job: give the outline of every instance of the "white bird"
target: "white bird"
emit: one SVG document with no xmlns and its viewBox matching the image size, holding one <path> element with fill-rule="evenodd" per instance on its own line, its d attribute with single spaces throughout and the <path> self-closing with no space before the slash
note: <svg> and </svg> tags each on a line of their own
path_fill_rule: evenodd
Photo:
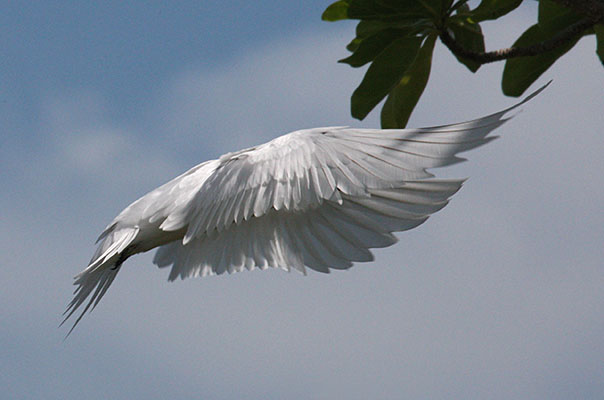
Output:
<svg viewBox="0 0 604 400">
<path fill-rule="evenodd" d="M 104 230 L 97 241 L 101 241 L 88 266 L 74 278 L 77 287 L 64 315 L 63 323 L 90 297 L 89 301 L 69 332 L 73 330 L 87 310 L 96 306 L 104 295 L 127 257 L 159 247 L 153 262 L 161 268 L 172 266 L 168 280 L 274 267 L 306 273 L 306 267 L 326 274 L 332 269 L 348 269 L 356 262 L 372 261 L 373 256 L 369 249 L 389 246 L 398 241 L 392 232 L 404 231 L 420 225 L 433 213 L 444 207 L 452 195 L 459 190 L 464 180 L 436 180 L 426 169 L 454 164 L 462 160 L 456 154 L 484 144 L 496 137 L 487 135 L 506 121 L 505 115 L 540 92 L 543 87 L 518 104 L 503 111 L 472 121 L 430 128 L 386 130 L 331 127 L 295 131 L 258 146 L 221 156 L 218 160 L 206 161 L 138 199 L 122 211 Z"/>
</svg>

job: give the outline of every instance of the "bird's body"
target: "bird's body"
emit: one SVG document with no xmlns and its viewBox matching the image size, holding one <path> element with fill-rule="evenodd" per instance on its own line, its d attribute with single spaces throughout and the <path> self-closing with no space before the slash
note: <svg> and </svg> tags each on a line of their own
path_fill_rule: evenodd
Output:
<svg viewBox="0 0 604 400">
<path fill-rule="evenodd" d="M 456 154 L 484 144 L 494 138 L 486 135 L 506 121 L 504 115 L 518 105 L 501 112 L 465 123 L 429 128 L 394 130 L 353 129 L 340 127 L 318 128 L 293 132 L 256 147 L 225 155 L 216 160 L 206 161 L 138 199 L 119 214 L 99 237 L 100 244 L 86 269 L 75 277 L 76 290 L 74 298 L 68 306 L 66 320 L 90 297 L 89 301 L 74 327 L 89 308 L 96 306 L 129 256 L 159 247 L 153 262 L 160 267 L 172 266 L 169 279 L 237 272 L 246 269 L 274 267 L 288 270 L 295 269 L 305 273 L 306 267 L 322 272 L 332 269 L 347 269 L 356 261 L 369 261 L 374 258 L 368 249 L 389 246 L 397 241 L 392 232 L 408 230 L 418 225 L 447 204 L 449 198 L 461 187 L 463 180 L 437 180 L 425 169 L 449 165 L 462 160 Z"/>
</svg>

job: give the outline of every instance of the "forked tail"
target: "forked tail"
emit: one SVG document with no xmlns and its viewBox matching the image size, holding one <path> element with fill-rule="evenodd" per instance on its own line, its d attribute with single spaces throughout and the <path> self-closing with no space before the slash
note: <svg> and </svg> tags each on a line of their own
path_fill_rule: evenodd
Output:
<svg viewBox="0 0 604 400">
<path fill-rule="evenodd" d="M 74 297 L 68 305 L 63 315 L 66 315 L 60 326 L 64 324 L 87 299 L 90 298 L 84 309 L 78 317 L 65 337 L 70 335 L 73 330 L 88 310 L 92 311 L 96 306 L 104 295 L 118 273 L 122 263 L 129 255 L 127 249 L 138 233 L 138 228 L 127 228 L 115 230 L 114 225 L 100 236 L 103 240 L 100 244 L 86 269 L 74 277 L 74 285 L 78 285 L 74 292 Z"/>
</svg>

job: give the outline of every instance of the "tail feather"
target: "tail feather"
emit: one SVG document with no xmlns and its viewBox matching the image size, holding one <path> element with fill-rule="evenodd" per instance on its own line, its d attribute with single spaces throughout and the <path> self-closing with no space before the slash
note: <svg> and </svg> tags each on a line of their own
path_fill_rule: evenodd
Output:
<svg viewBox="0 0 604 400">
<path fill-rule="evenodd" d="M 138 233 L 138 228 L 127 228 L 109 232 L 99 246 L 87 268 L 74 277 L 74 285 L 78 285 L 74 292 L 74 297 L 68 305 L 64 313 L 65 317 L 59 326 L 61 326 L 89 299 L 86 305 L 65 337 L 69 336 L 74 329 L 88 310 L 92 311 L 100 301 L 115 278 L 119 270 L 122 263 L 129 255 L 126 250 Z"/>
<path fill-rule="evenodd" d="M 80 285 L 74 293 L 74 297 L 63 314 L 67 314 L 59 326 L 62 326 L 85 301 L 90 295 L 94 291 L 91 298 L 70 329 L 66 336 L 68 337 L 92 305 L 91 312 L 94 309 L 113 281 L 120 268 L 115 266 L 113 268 L 109 268 L 99 271 L 95 271 L 87 275 L 84 280 L 76 284 Z"/>
</svg>

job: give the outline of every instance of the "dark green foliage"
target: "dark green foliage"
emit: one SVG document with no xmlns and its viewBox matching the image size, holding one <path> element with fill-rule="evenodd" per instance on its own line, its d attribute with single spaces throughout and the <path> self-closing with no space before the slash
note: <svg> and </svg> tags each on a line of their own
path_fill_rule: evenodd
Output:
<svg viewBox="0 0 604 400">
<path fill-rule="evenodd" d="M 581 17 L 571 10 L 566 8 L 551 0 L 543 0 L 539 2 L 538 19 L 538 23 L 545 29 L 552 31 L 558 28 L 563 28 L 569 25 L 570 23 L 578 21 Z"/>
<path fill-rule="evenodd" d="M 393 127 L 399 127 L 407 121 L 425 86 L 430 71 L 419 71 L 421 66 L 430 65 L 437 32 L 436 21 L 441 21 L 453 0 L 348 0 L 335 2 L 327 8 L 323 14 L 323 19 L 332 21 L 347 18 L 360 20 L 356 30 L 356 36 L 346 47 L 353 54 L 339 61 L 357 67 L 371 63 L 360 85 L 354 92 L 351 99 L 351 113 L 355 118 L 362 119 L 386 96 L 393 97 L 387 103 L 392 113 L 386 112 L 383 117 Z M 465 40 L 473 43 L 473 39 L 464 31 L 460 34 Z M 392 104 L 400 105 L 406 109 L 398 111 L 392 110 Z M 417 56 L 423 43 L 421 56 Z"/>
<path fill-rule="evenodd" d="M 328 21 L 335 21 L 349 18 L 348 17 L 347 11 L 348 7 L 348 3 L 345 1 L 337 1 L 329 6 L 323 13 L 322 19 Z"/>
<path fill-rule="evenodd" d="M 471 12 L 472 20 L 477 23 L 487 20 L 495 20 L 509 13 L 519 6 L 522 2 L 522 0 L 482 0 L 478 7 Z"/>
<path fill-rule="evenodd" d="M 385 29 L 365 39 L 355 41 L 349 45 L 349 50 L 354 51 L 352 55 L 338 62 L 346 63 L 353 67 L 360 67 L 372 61 L 390 45 L 394 41 L 398 38 L 405 37 L 399 30 L 389 29 Z"/>
<path fill-rule="evenodd" d="M 599 24 L 594 26 L 594 30 L 596 35 L 597 41 L 597 47 L 596 52 L 599 57 L 599 58 L 603 65 L 604 65 L 604 26 L 603 24 Z"/>
<path fill-rule="evenodd" d="M 456 41 L 464 48 L 476 52 L 484 52 L 485 48 L 484 39 L 480 25 L 473 20 L 470 16 L 470 11 L 467 4 L 461 4 L 457 11 L 456 18 L 451 18 L 448 27 Z M 475 61 L 456 55 L 457 59 L 473 72 L 476 72 L 479 68 L 481 64 Z"/>
<path fill-rule="evenodd" d="M 420 37 L 413 36 L 399 38 L 395 40 L 389 45 L 378 55 L 374 59 L 360 85 L 354 92 L 351 99 L 351 112 L 354 118 L 362 119 L 397 85 L 409 67 L 415 59 L 422 41 Z"/>
<path fill-rule="evenodd" d="M 419 100 L 426 86 L 430 74 L 433 50 L 437 35 L 429 35 L 424 42 L 412 64 L 408 67 L 405 73 L 397 84 L 390 92 L 382 109 L 381 116 L 381 124 L 382 128 L 398 128 L 406 126 L 412 111 Z"/>
<path fill-rule="evenodd" d="M 507 60 L 503 73 L 502 84 L 502 89 L 505 95 L 517 97 L 523 94 L 526 89 L 540 76 L 561 56 L 573 47 L 577 40 L 574 40 L 552 51 L 542 54 L 536 56 L 516 58 Z M 534 44 L 549 38 L 546 32 L 544 32 L 537 23 L 523 33 L 519 39 L 514 44 L 514 46 L 525 46 Z"/>
<path fill-rule="evenodd" d="M 477 54 L 485 54 L 485 44 L 480 22 L 499 19 L 518 7 L 523 0 L 482 0 L 476 8 L 470 9 L 466 0 L 341 0 L 333 3 L 323 12 L 322 19 L 329 21 L 348 19 L 359 20 L 356 30 L 356 36 L 346 47 L 353 54 L 339 61 L 355 68 L 370 64 L 361 83 L 351 97 L 351 113 L 355 118 L 362 119 L 387 96 L 381 114 L 382 126 L 386 128 L 401 128 L 405 126 L 428 81 L 436 38 L 445 31 L 459 47 Z M 604 65 L 604 24 L 599 24 L 588 29 L 551 50 L 537 55 L 507 59 L 502 81 L 502 88 L 506 95 L 519 96 L 560 57 L 573 47 L 582 35 L 596 34 L 598 55 Z M 583 17 L 551 0 L 539 0 L 539 21 L 524 32 L 514 45 L 524 47 L 550 41 L 570 26 L 580 21 Z M 471 71 L 475 72 L 484 61 L 462 52 L 454 56 Z"/>
<path fill-rule="evenodd" d="M 514 58 L 507 60 L 503 73 L 502 88 L 505 95 L 518 97 L 523 94 L 538 77 L 542 75 L 556 60 L 571 49 L 581 37 L 578 37 L 552 50 L 536 56 Z M 560 6 L 551 0 L 540 0 L 539 7 L 538 23 L 527 29 L 514 44 L 515 47 L 523 47 L 536 44 L 553 38 L 557 33 L 580 20 L 580 16 L 570 10 Z"/>
</svg>

